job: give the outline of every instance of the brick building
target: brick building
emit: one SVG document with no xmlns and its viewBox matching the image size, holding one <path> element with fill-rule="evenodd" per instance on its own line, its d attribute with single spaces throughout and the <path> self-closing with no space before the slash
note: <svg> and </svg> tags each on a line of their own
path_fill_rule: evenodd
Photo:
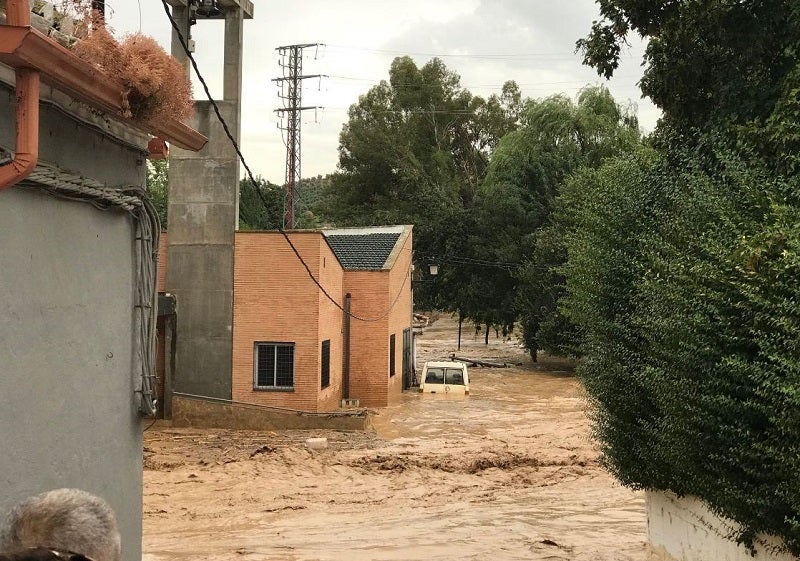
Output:
<svg viewBox="0 0 800 561">
<path fill-rule="evenodd" d="M 409 383 L 413 368 L 411 320 L 411 272 L 412 226 L 379 227 L 287 232 L 294 250 L 281 232 L 236 232 L 234 247 L 233 342 L 231 381 L 233 402 L 314 412 L 339 410 L 344 399 L 356 400 L 360 406 L 383 407 L 398 396 Z M 161 291 L 164 286 L 166 263 L 161 261 Z"/>
</svg>

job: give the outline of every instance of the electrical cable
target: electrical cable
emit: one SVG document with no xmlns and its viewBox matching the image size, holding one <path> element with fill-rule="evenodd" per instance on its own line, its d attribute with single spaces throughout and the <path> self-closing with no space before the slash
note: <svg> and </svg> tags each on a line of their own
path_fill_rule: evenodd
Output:
<svg viewBox="0 0 800 561">
<path fill-rule="evenodd" d="M 345 76 L 339 75 L 328 75 L 327 77 L 333 81 L 350 81 L 365 82 L 375 84 L 379 84 L 384 81 L 393 88 L 426 88 L 431 89 L 442 87 L 438 84 L 417 83 L 409 82 L 396 82 L 392 83 L 385 79 L 377 79 Z M 540 86 L 565 85 L 584 85 L 587 83 L 582 80 L 565 80 L 561 81 L 539 82 L 535 84 L 516 83 L 520 89 L 527 88 L 533 88 L 544 89 Z M 500 90 L 506 84 L 459 84 L 459 88 L 470 90 L 475 89 L 490 88 Z M 628 78 L 625 76 L 614 76 L 618 78 Z M 633 75 L 629 78 L 635 78 Z"/>
<path fill-rule="evenodd" d="M 173 18 L 166 0 L 161 0 L 163 7 L 173 29 L 201 84 L 208 99 L 214 110 L 216 116 L 247 173 L 247 175 L 264 206 L 268 208 L 269 204 L 259 189 L 259 185 L 245 159 L 236 140 L 232 134 L 227 123 L 223 117 L 195 60 L 177 23 Z M 380 321 L 389 315 L 399 300 L 411 271 L 412 266 L 410 262 L 402 284 L 397 295 L 388 309 L 378 317 L 368 318 L 359 316 L 347 310 L 335 300 L 314 276 L 311 270 L 284 229 L 279 226 L 278 231 L 284 238 L 297 258 L 306 270 L 308 276 L 320 290 L 326 298 L 336 306 L 342 312 L 359 321 L 370 322 Z"/>
<path fill-rule="evenodd" d="M 114 210 L 126 212 L 133 218 L 135 230 L 134 249 L 134 369 L 140 371 L 140 386 L 135 392 L 138 396 L 138 410 L 145 416 L 155 415 L 157 408 L 155 392 L 156 382 L 155 376 L 157 305 L 157 265 L 160 225 L 158 214 L 146 190 L 141 187 L 129 186 L 118 188 L 109 188 L 102 183 L 72 174 L 40 162 L 27 179 L 19 185 L 26 187 L 32 187 L 58 199 L 87 203 L 100 210 Z"/>
<path fill-rule="evenodd" d="M 386 49 L 381 49 L 329 44 L 325 45 L 334 50 L 340 49 L 345 50 L 368 52 L 393 56 L 397 55 L 412 56 L 418 56 L 442 58 L 458 58 L 475 59 L 498 60 L 524 60 L 537 59 L 560 60 L 573 60 L 575 53 L 560 52 L 544 53 L 522 53 L 514 54 L 494 53 L 472 54 L 437 53 L 423 52 L 411 52 Z"/>
</svg>

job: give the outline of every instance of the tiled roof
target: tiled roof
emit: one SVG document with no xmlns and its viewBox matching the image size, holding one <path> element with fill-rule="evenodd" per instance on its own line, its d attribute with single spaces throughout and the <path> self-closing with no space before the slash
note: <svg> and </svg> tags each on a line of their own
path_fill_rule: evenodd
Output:
<svg viewBox="0 0 800 561">
<path fill-rule="evenodd" d="M 383 268 L 401 234 L 397 233 L 355 233 L 353 234 L 326 234 L 326 238 L 344 269 L 354 270 L 379 270 Z"/>
</svg>

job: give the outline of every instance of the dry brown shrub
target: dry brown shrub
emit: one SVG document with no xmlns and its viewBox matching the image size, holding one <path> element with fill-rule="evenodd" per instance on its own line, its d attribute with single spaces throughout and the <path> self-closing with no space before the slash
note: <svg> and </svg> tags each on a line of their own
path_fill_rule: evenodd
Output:
<svg viewBox="0 0 800 561">
<path fill-rule="evenodd" d="M 120 43 L 107 31 L 102 26 L 77 43 L 73 48 L 76 55 L 93 64 L 109 75 L 117 77 L 128 89 L 127 95 L 130 108 L 130 117 L 139 122 L 146 123 L 153 123 L 169 118 L 184 119 L 192 116 L 193 106 L 191 84 L 185 71 L 179 62 L 166 53 L 155 40 L 140 33 L 128 35 Z"/>
<path fill-rule="evenodd" d="M 119 52 L 119 45 L 117 41 L 106 28 L 100 27 L 88 37 L 76 42 L 72 48 L 73 52 L 80 58 L 89 62 L 101 69 L 115 76 L 120 76 L 123 63 L 120 59 Z"/>
<path fill-rule="evenodd" d="M 62 0 L 51 2 L 56 9 L 62 14 L 72 17 L 74 22 L 74 27 L 72 33 L 73 36 L 79 38 L 85 38 L 94 30 L 101 28 L 104 24 L 102 14 L 92 8 L 92 0 Z"/>
<path fill-rule="evenodd" d="M 190 117 L 193 112 L 193 100 L 191 84 L 184 68 L 177 60 L 167 54 L 157 42 L 150 37 L 138 33 L 127 36 L 121 44 L 121 49 L 128 64 L 124 74 L 125 79 L 132 89 L 130 100 L 134 117 L 146 120 L 156 120 L 167 117 L 182 119 Z M 135 103 L 134 97 L 143 99 L 141 104 Z M 138 104 L 140 115 L 134 109 Z"/>
</svg>

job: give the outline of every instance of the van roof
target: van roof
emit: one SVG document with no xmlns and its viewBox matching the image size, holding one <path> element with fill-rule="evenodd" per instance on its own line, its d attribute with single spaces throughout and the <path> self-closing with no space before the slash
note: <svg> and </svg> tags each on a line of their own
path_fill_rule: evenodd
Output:
<svg viewBox="0 0 800 561">
<path fill-rule="evenodd" d="M 425 363 L 425 367 L 463 367 L 466 365 L 462 362 L 442 361 L 430 361 Z"/>
</svg>

